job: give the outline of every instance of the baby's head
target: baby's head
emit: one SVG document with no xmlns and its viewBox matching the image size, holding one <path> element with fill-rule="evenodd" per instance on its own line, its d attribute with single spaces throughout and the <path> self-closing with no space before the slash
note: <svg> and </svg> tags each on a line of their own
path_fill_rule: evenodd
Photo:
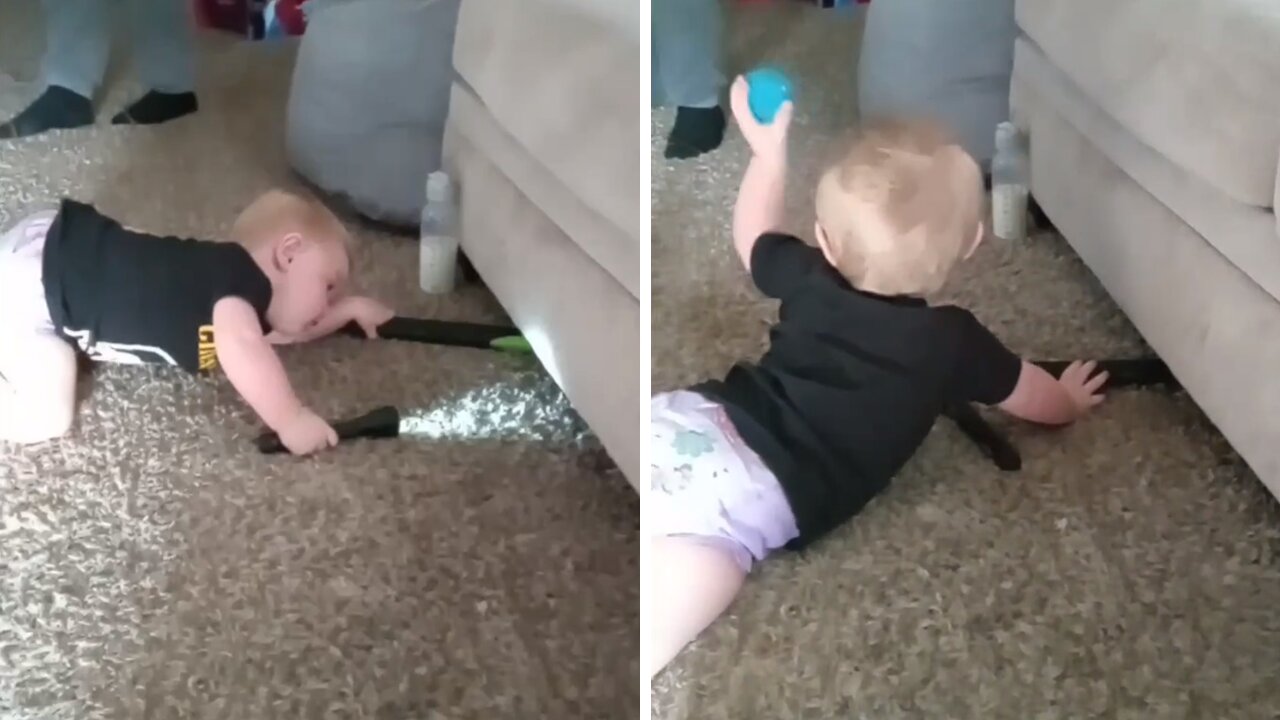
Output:
<svg viewBox="0 0 1280 720">
<path fill-rule="evenodd" d="M 231 239 L 247 249 L 272 283 L 273 293 L 266 319 L 273 328 L 287 334 L 299 334 L 320 320 L 333 302 L 344 295 L 350 269 L 348 250 L 349 234 L 339 219 L 320 202 L 279 190 L 272 190 L 260 196 L 239 215 L 231 230 Z"/>
<path fill-rule="evenodd" d="M 825 257 L 857 289 L 876 294 L 923 296 L 939 291 L 955 264 L 972 253 L 982 236 L 983 189 L 980 170 L 974 160 L 938 128 L 926 123 L 895 121 L 876 124 L 865 129 L 821 177 L 816 192 L 816 235 Z"/>
</svg>

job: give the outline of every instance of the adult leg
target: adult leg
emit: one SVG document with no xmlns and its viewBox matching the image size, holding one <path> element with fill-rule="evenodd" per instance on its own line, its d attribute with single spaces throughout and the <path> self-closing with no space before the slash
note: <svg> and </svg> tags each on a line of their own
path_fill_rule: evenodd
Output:
<svg viewBox="0 0 1280 720">
<path fill-rule="evenodd" d="M 726 610 L 742 586 L 747 573 L 729 550 L 688 537 L 666 536 L 651 539 L 649 596 L 650 620 L 648 625 L 651 639 L 650 677 L 655 676 L 710 624 Z"/>
<path fill-rule="evenodd" d="M 654 96 L 677 106 L 676 120 L 665 151 L 667 158 L 690 158 L 715 149 L 723 141 L 726 119 L 719 102 L 726 81 L 720 69 L 724 28 L 723 10 L 719 0 L 653 0 L 651 37 L 655 88 Z"/>
<path fill-rule="evenodd" d="M 108 12 L 114 4 L 105 0 L 44 0 L 43 7 L 46 24 L 46 48 L 42 66 L 47 89 L 34 102 L 12 119 L 0 126 L 0 138 L 13 138 L 29 136 L 50 130 L 80 127 L 93 124 L 92 96 L 102 81 L 108 59 L 110 36 Z"/>
<path fill-rule="evenodd" d="M 140 80 L 148 88 L 147 92 L 112 119 L 113 124 L 153 124 L 165 122 L 195 112 L 198 108 L 194 87 L 194 57 L 192 20 L 188 3 L 181 0 L 132 0 L 130 6 L 134 48 L 134 60 Z"/>
<path fill-rule="evenodd" d="M 71 345 L 51 332 L 39 332 L 20 337 L 7 333 L 0 340 L 8 345 L 0 353 L 0 440 L 28 444 L 54 439 L 65 435 L 71 427 L 74 416 L 77 366 L 75 352 Z"/>
</svg>

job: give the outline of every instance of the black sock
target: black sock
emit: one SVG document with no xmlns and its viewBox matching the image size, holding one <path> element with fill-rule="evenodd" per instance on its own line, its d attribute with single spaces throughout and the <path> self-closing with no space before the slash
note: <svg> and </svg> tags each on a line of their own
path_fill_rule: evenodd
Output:
<svg viewBox="0 0 1280 720">
<path fill-rule="evenodd" d="M 723 140 L 726 124 L 725 114 L 719 106 L 708 108 L 682 107 L 678 108 L 675 122 L 664 153 L 665 157 L 671 159 L 683 159 L 692 158 L 717 148 Z"/>
<path fill-rule="evenodd" d="M 61 86 L 51 85 L 39 97 L 12 119 L 0 126 L 0 138 L 20 138 L 55 129 L 67 129 L 91 125 L 94 121 L 92 102 L 87 98 Z"/>
<path fill-rule="evenodd" d="M 152 90 L 120 112 L 112 120 L 112 124 L 138 124 L 145 125 L 163 123 L 196 112 L 198 108 L 197 98 L 194 92 L 174 93 L 164 93 Z"/>
</svg>

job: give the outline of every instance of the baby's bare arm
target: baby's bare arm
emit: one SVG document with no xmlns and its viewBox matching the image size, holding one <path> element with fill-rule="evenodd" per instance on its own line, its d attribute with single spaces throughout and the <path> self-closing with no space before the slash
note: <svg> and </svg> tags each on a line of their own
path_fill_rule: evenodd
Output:
<svg viewBox="0 0 1280 720">
<path fill-rule="evenodd" d="M 268 427 L 278 432 L 302 411 L 302 405 L 294 392 L 280 359 L 263 334 L 256 312 L 245 300 L 234 297 L 221 299 L 214 307 L 213 316 L 217 358 L 233 386 Z"/>
<path fill-rule="evenodd" d="M 289 335 L 273 330 L 266 338 L 269 343 L 277 345 L 305 343 L 328 336 L 347 324 L 351 321 L 350 315 L 341 304 L 332 306 L 329 312 L 312 328 L 297 335 Z"/>
<path fill-rule="evenodd" d="M 997 406 L 1003 411 L 1021 419 L 1047 425 L 1063 425 L 1075 422 L 1089 409 L 1073 396 L 1067 385 L 1040 367 L 1023 360 L 1018 381 L 1010 397 Z"/>
<path fill-rule="evenodd" d="M 754 246 L 759 237 L 767 232 L 780 230 L 784 216 L 784 201 L 787 165 L 787 136 L 792 110 L 790 102 L 784 103 L 771 123 L 763 124 L 756 120 L 749 108 L 747 81 L 740 76 L 731 87 L 731 109 L 752 151 L 752 155 L 742 181 L 733 214 L 732 229 L 734 245 L 744 266 L 749 272 Z"/>
<path fill-rule="evenodd" d="M 782 225 L 786 174 L 786 164 L 783 158 L 762 158 L 757 156 L 752 158 L 744 175 L 733 215 L 733 237 L 735 248 L 745 268 L 749 271 L 754 245 L 762 234 L 780 229 Z"/>
<path fill-rule="evenodd" d="M 330 309 L 314 327 L 299 335 L 293 336 L 273 332 L 266 337 L 271 344 L 289 344 L 307 342 L 324 337 L 353 322 L 359 325 L 369 338 L 377 335 L 377 328 L 391 319 L 395 312 L 380 302 L 364 296 L 349 295 L 333 305 Z"/>
</svg>

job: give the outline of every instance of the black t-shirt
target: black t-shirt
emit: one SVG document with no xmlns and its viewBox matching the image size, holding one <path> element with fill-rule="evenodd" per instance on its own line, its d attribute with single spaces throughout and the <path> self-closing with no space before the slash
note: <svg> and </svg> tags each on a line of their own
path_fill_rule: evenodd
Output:
<svg viewBox="0 0 1280 720">
<path fill-rule="evenodd" d="M 763 293 L 781 300 L 778 323 L 771 329 L 769 349 L 757 364 L 739 363 L 720 381 L 710 381 L 690 388 L 722 403 L 743 439 L 775 473 L 791 505 L 801 535 L 787 547 L 801 549 L 859 512 L 865 504 L 884 488 L 925 439 L 944 407 L 955 399 L 996 405 L 1012 395 L 1022 363 L 969 312 L 954 306 L 930 306 L 918 298 L 876 296 L 855 290 L 825 259 L 820 251 L 791 236 L 769 233 L 758 239 L 751 256 L 752 278 Z"/>
<path fill-rule="evenodd" d="M 215 303 L 228 296 L 241 297 L 255 309 L 265 332 L 268 328 L 265 317 L 273 293 L 269 280 L 240 244 L 155 236 L 129 230 L 85 204 L 65 199 L 46 239 L 43 260 L 44 287 L 51 318 L 58 332 L 95 360 L 135 364 L 150 363 L 176 365 L 193 373 L 217 367 L 212 315 Z"/>
</svg>

